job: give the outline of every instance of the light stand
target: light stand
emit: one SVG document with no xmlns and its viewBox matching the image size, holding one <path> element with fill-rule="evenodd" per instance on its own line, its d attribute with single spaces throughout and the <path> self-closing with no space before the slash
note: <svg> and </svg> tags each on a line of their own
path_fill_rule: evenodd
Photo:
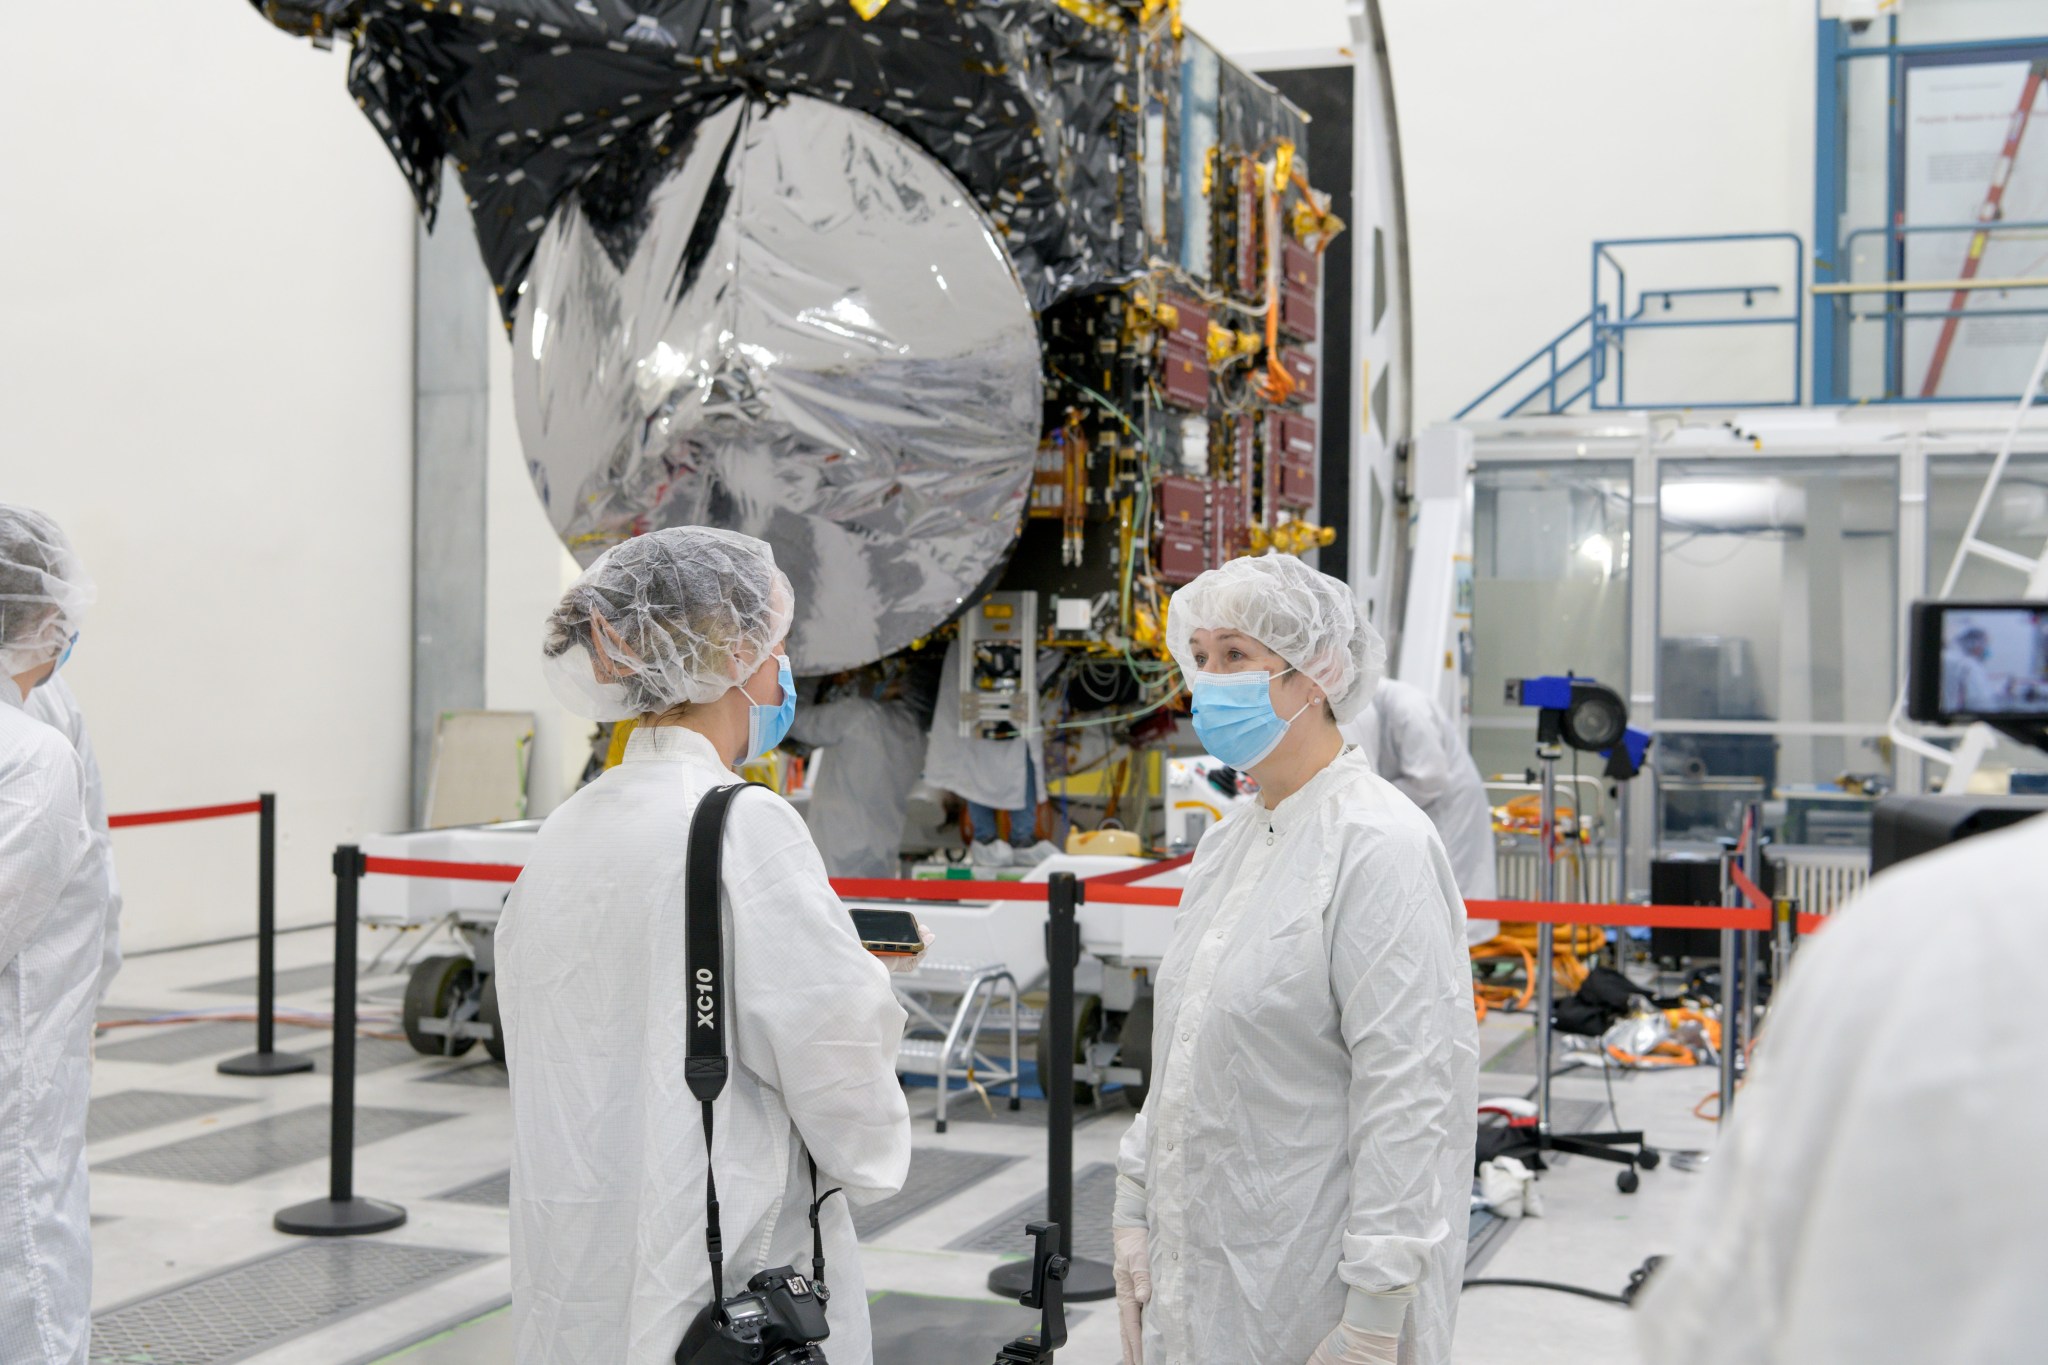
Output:
<svg viewBox="0 0 2048 1365">
<path fill-rule="evenodd" d="M 1624 1165 L 1616 1184 L 1623 1193 L 1634 1193 L 1639 1186 L 1637 1168 L 1654 1169 L 1661 1159 L 1640 1130 L 1557 1134 L 1551 1124 L 1554 975 L 1554 925 L 1540 921 L 1537 959 L 1536 1030 L 1538 1123 L 1535 1139 L 1540 1169 L 1542 1152 L 1571 1154 Z M 1539 712 L 1537 754 L 1541 774 L 1540 803 L 1539 898 L 1547 904 L 1555 903 L 1557 844 L 1557 764 L 1563 753 L 1563 741 L 1572 734 L 1564 709 L 1545 706 Z M 1608 774 L 1621 782 L 1632 776 L 1641 757 L 1632 753 L 1633 762 L 1620 761 L 1627 748 L 1618 746 Z M 1623 736 L 1616 745 L 1627 745 Z"/>
</svg>

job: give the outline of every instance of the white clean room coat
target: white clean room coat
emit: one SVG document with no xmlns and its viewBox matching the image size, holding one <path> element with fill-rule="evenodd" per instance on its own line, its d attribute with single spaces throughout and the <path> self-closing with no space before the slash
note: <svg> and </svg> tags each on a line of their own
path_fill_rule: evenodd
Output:
<svg viewBox="0 0 2048 1365">
<path fill-rule="evenodd" d="M 821 749 L 805 818 L 831 877 L 894 878 L 900 874 L 900 855 L 910 794 L 920 778 L 927 742 L 908 706 L 861 697 L 850 697 L 798 708 L 791 734 L 798 741 Z"/>
<path fill-rule="evenodd" d="M 1047 792 L 1042 752 L 1042 737 L 1029 735 L 1010 740 L 985 740 L 959 734 L 961 647 L 957 638 L 949 644 L 942 670 L 925 761 L 924 780 L 935 788 L 954 793 L 966 801 L 1005 812 L 1025 809 L 1027 793 L 1027 775 L 1035 767 L 1040 800 Z"/>
<path fill-rule="evenodd" d="M 2005 705 L 2001 689 L 1985 663 L 1956 646 L 1944 651 L 1942 657 L 1942 702 L 1944 710 L 1952 712 L 1982 714 L 1995 713 L 2003 709 Z"/>
<path fill-rule="evenodd" d="M 0 677 L 0 1360 L 10 1365 L 85 1365 L 88 1354 L 92 1263 L 85 1136 L 105 890 L 84 811 L 84 784 L 77 756 L 63 737 L 25 713 L 13 680 Z"/>
<path fill-rule="evenodd" d="M 86 817 L 94 835 L 95 853 L 102 866 L 107 886 L 101 968 L 98 985 L 98 998 L 103 1001 L 121 965 L 119 918 L 122 907 L 122 897 L 113 857 L 103 780 L 83 714 L 76 698 L 59 674 L 31 691 L 25 706 L 27 713 L 58 730 L 72 745 L 80 760 L 85 784 Z"/>
<path fill-rule="evenodd" d="M 1233 810 L 1199 843 L 1157 989 L 1154 1082 L 1144 1109 L 1122 1142 L 1118 1173 L 1144 1186 L 1154 1295 L 1144 1314 L 1145 1365 L 1301 1365 L 1344 1316 L 1351 1290 L 1386 1296 L 1413 1288 L 1401 1332 L 1403 1365 L 1447 1365 L 1467 1236 L 1476 1126 L 1477 1037 L 1462 911 L 1440 839 L 1418 810 L 1350 748 L 1274 811 L 1256 803 Z"/>
<path fill-rule="evenodd" d="M 1655 1365 L 1910 1365 L 2041 1360 L 2048 1329 L 2048 1187 L 2034 1177 L 2048 1115 L 2039 1048 L 2029 1026 L 2048 891 L 2048 816 L 1917 858 L 1882 874 L 1800 949 L 1760 1039 L 1752 1067 L 1666 1263 L 1639 1304 L 1638 1331 Z"/>
<path fill-rule="evenodd" d="M 1460 735 L 1455 720 L 1420 689 L 1390 678 L 1382 681 L 1370 705 L 1357 719 L 1341 727 L 1346 739 L 1362 747 L 1375 770 L 1419 806 L 1435 826 L 1449 858 L 1462 896 L 1471 900 L 1493 900 L 1499 895 L 1491 806 L 1480 773 Z M 1467 925 L 1468 942 L 1481 943 L 1498 933 L 1498 921 L 1474 920 Z"/>
<path fill-rule="evenodd" d="M 548 818 L 496 931 L 496 962 L 511 1081 L 513 1148 L 511 1184 L 513 1317 L 518 1365 L 666 1365 L 711 1291 L 703 1232 L 705 1160 L 700 1108 L 684 1080 L 690 1011 L 685 972 L 684 872 L 690 819 L 707 792 L 737 780 L 703 736 L 678 727 L 641 727 L 630 736 L 622 763 L 576 793 Z M 864 951 L 799 815 L 772 792 L 745 791 L 731 805 L 721 869 L 728 922 L 731 1077 L 716 1107 L 716 1171 L 730 1296 L 758 1271 L 787 1264 L 810 1274 L 808 1150 L 819 1166 L 820 1190 L 844 1187 L 823 1209 L 832 1332 L 825 1351 L 836 1365 L 869 1365 L 873 1353 L 859 1251 L 847 1206 L 891 1195 L 905 1180 L 912 1146 L 907 1109 L 894 1069 L 905 1018 L 882 963 Z"/>
</svg>

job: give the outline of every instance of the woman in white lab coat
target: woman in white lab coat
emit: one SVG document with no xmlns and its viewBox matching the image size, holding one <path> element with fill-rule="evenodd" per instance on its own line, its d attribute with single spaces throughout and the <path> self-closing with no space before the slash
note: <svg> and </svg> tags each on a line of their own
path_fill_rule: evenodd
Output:
<svg viewBox="0 0 2048 1365">
<path fill-rule="evenodd" d="M 1261 800 L 1233 811 L 1200 841 L 1157 988 L 1154 1086 L 1121 1148 L 1113 1237 L 1125 1361 L 1140 1365 L 1447 1365 L 1466 1236 L 1476 1120 L 1477 1046 L 1461 900 L 1444 848 L 1426 816 L 1343 741 L 1337 727 L 1364 707 L 1383 665 L 1384 649 L 1347 586 L 1283 555 L 1232 561 L 1175 592 L 1167 641 L 1192 688 L 1195 731 L 1210 754 L 1257 779 Z"/>
<path fill-rule="evenodd" d="M 25 710 L 28 698 L 51 677 L 74 641 L 92 590 L 65 536 L 49 519 L 27 509 L 0 505 L 0 1360 L 10 1365 L 86 1365 L 92 1267 L 85 1140 L 92 1040 L 107 892 L 105 869 L 86 818 L 84 773 L 68 740 Z"/>
<path fill-rule="evenodd" d="M 691 1016 L 685 984 L 684 877 L 687 830 L 703 796 L 735 781 L 734 766 L 779 744 L 795 708 L 794 688 L 782 647 L 794 601 L 766 543 L 733 532 L 678 527 L 619 544 L 576 581 L 549 620 L 545 649 L 550 682 L 565 704 L 594 719 L 639 718 L 620 764 L 571 797 L 547 821 L 496 932 L 497 982 L 511 1073 L 513 1317 L 519 1365 L 666 1365 L 712 1290 L 705 1248 L 705 1150 L 700 1108 L 684 1081 Z M 862 949 L 800 816 L 776 795 L 750 790 L 734 801 L 723 842 L 722 882 L 728 925 L 731 1079 L 716 1106 L 716 1168 L 729 1295 L 764 1268 L 811 1265 L 811 1157 L 822 1189 L 845 1191 L 822 1206 L 831 1334 L 826 1350 L 836 1365 L 868 1365 L 873 1353 L 857 1244 L 847 1206 L 896 1192 L 908 1171 L 911 1130 L 894 1067 L 905 1017 L 881 964 Z"/>
</svg>

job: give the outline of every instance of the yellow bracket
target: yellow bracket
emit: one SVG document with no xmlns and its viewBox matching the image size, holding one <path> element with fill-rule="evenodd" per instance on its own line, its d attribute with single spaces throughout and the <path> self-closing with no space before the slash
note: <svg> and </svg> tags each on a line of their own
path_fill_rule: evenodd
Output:
<svg viewBox="0 0 2048 1365">
<path fill-rule="evenodd" d="M 1169 16 L 1169 27 L 1172 38 L 1178 42 L 1184 35 L 1181 7 L 1181 0 L 1146 0 L 1141 16 L 1141 24 L 1148 25 L 1164 10 Z"/>
<path fill-rule="evenodd" d="M 1157 622 L 1149 608 L 1139 605 L 1134 608 L 1134 614 L 1132 640 L 1141 650 L 1159 650 L 1163 644 L 1163 627 Z"/>
<path fill-rule="evenodd" d="M 849 0 L 851 6 L 859 16 L 865 21 L 873 20 L 888 4 L 890 0 Z"/>
<path fill-rule="evenodd" d="M 1277 142 L 1271 183 L 1276 186 L 1284 186 L 1292 179 L 1296 149 L 1292 141 L 1283 138 Z"/>
<path fill-rule="evenodd" d="M 1303 521 L 1289 521 L 1275 527 L 1269 537 L 1272 547 L 1283 553 L 1297 555 L 1334 544 L 1336 533 L 1334 528 L 1317 526 Z"/>
<path fill-rule="evenodd" d="M 1341 217 L 1304 199 L 1294 206 L 1291 221 L 1292 232 L 1300 241 L 1321 247 L 1342 233 L 1347 225 Z"/>
<path fill-rule="evenodd" d="M 1212 367 L 1219 367 L 1231 361 L 1255 355 L 1263 344 L 1263 337 L 1257 333 L 1232 330 L 1212 321 L 1208 326 L 1207 340 L 1208 356 Z"/>
<path fill-rule="evenodd" d="M 1124 30 L 1125 22 L 1122 16 L 1108 4 L 1098 3 L 1094 0 L 1053 0 L 1057 7 L 1092 26 L 1119 31 Z"/>
<path fill-rule="evenodd" d="M 1127 343 L 1135 339 L 1142 332 L 1149 329 L 1168 334 L 1178 326 L 1180 319 L 1178 309 L 1149 294 L 1140 292 L 1131 294 L 1125 315 L 1124 339 Z"/>
</svg>

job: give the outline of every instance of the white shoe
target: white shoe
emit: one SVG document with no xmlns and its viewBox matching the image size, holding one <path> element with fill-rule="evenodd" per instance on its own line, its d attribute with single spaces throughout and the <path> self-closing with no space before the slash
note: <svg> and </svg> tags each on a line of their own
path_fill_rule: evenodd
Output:
<svg viewBox="0 0 2048 1365">
<path fill-rule="evenodd" d="M 998 839 L 988 843 L 974 843 L 970 851 L 969 861 L 974 866 L 991 869 L 1001 869 L 1013 866 L 1016 861 L 1016 852 L 1007 841 Z"/>
<path fill-rule="evenodd" d="M 1035 866 L 1060 853 L 1060 849 L 1050 841 L 1040 840 L 1030 847 L 1016 850 L 1013 855 L 1014 865 L 1025 866 Z"/>
</svg>

